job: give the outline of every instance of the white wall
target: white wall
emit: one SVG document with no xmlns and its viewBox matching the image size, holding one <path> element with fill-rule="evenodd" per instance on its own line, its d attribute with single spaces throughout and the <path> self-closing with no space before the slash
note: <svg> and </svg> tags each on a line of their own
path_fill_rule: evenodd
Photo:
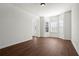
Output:
<svg viewBox="0 0 79 59">
<path fill-rule="evenodd" d="M 78 53 L 79 55 L 79 4 L 75 4 L 72 8 L 72 42 Z"/>
<path fill-rule="evenodd" d="M 40 36 L 40 17 L 36 18 L 33 22 L 33 34 L 34 32 L 33 36 L 41 37 Z"/>
<path fill-rule="evenodd" d="M 71 40 L 71 11 L 68 11 L 64 13 L 64 38 L 68 40 Z"/>
<path fill-rule="evenodd" d="M 14 44 L 29 40 L 32 38 L 32 33 L 33 35 L 32 30 L 32 25 L 33 23 L 32 22 L 35 18 L 36 20 L 36 17 L 29 13 L 23 10 L 13 6 L 9 4 L 0 4 L 0 48 L 3 48 Z"/>
<path fill-rule="evenodd" d="M 44 24 L 45 20 L 44 22 L 44 17 L 41 16 L 40 19 L 40 37 L 44 37 Z"/>
</svg>

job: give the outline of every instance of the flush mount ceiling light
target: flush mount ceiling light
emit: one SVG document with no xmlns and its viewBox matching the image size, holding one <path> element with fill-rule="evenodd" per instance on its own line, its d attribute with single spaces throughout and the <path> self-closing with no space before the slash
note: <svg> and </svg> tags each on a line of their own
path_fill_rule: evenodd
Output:
<svg viewBox="0 0 79 59">
<path fill-rule="evenodd" d="M 42 6 L 43 6 L 47 5 L 44 3 L 39 4 Z"/>
</svg>

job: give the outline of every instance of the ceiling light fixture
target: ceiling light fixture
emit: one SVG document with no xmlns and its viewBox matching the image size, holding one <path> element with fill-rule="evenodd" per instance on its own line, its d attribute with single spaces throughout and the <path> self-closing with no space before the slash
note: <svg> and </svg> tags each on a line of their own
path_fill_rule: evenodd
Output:
<svg viewBox="0 0 79 59">
<path fill-rule="evenodd" d="M 42 6 L 43 6 L 47 5 L 44 3 L 39 4 Z"/>
</svg>

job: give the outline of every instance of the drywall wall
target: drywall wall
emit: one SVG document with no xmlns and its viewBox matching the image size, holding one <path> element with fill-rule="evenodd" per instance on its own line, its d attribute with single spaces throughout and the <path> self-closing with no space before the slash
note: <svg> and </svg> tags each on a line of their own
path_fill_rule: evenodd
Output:
<svg viewBox="0 0 79 59">
<path fill-rule="evenodd" d="M 39 16 L 36 20 L 36 36 L 39 37 L 40 37 L 40 20 Z"/>
<path fill-rule="evenodd" d="M 44 24 L 45 20 L 44 22 L 44 17 L 41 16 L 40 19 L 40 37 L 44 37 Z"/>
<path fill-rule="evenodd" d="M 36 18 L 33 22 L 33 36 L 41 37 L 40 36 L 40 17 Z"/>
<path fill-rule="evenodd" d="M 71 40 L 75 48 L 78 53 L 79 56 L 79 4 L 75 4 L 74 6 L 73 4 L 72 11 L 72 40 Z"/>
<path fill-rule="evenodd" d="M 0 48 L 3 48 L 14 44 L 26 41 L 32 39 L 32 33 L 33 35 L 32 30 L 32 23 L 33 25 L 32 21 L 37 18 L 32 14 L 31 14 L 28 12 L 13 6 L 10 4 L 0 4 Z"/>
<path fill-rule="evenodd" d="M 64 38 L 68 40 L 72 39 L 71 38 L 71 11 L 68 11 L 64 13 L 64 24 L 63 22 L 64 28 Z"/>
</svg>

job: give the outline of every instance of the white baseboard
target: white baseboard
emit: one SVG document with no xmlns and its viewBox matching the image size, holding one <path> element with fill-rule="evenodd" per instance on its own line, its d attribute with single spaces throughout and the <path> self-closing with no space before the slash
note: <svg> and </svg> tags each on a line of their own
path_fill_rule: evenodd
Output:
<svg viewBox="0 0 79 59">
<path fill-rule="evenodd" d="M 79 52 L 74 42 L 73 41 L 72 39 L 71 41 L 75 49 L 79 56 Z"/>
<path fill-rule="evenodd" d="M 27 41 L 32 40 L 32 37 L 31 37 L 27 39 L 24 39 L 26 40 L 16 42 L 11 44 L 5 45 L 0 46 L 0 49 L 2 49 L 13 45 L 21 43 Z"/>
</svg>

